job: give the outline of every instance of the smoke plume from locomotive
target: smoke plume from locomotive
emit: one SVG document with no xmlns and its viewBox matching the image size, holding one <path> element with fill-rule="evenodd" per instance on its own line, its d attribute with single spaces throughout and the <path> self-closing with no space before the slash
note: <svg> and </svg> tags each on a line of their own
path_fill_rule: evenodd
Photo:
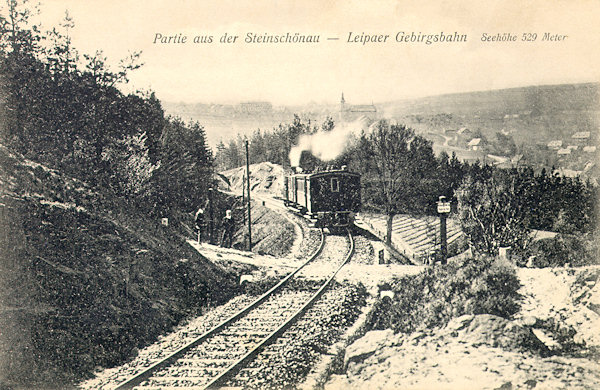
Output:
<svg viewBox="0 0 600 390">
<path fill-rule="evenodd" d="M 297 144 L 291 148 L 289 155 L 290 163 L 292 167 L 299 167 L 301 155 L 303 151 L 308 151 L 314 156 L 324 161 L 330 161 L 338 157 L 352 143 L 354 139 L 360 135 L 361 130 L 368 130 L 366 117 L 362 117 L 353 122 L 349 123 L 338 124 L 329 132 L 320 131 L 314 134 L 305 134 L 300 136 Z"/>
</svg>

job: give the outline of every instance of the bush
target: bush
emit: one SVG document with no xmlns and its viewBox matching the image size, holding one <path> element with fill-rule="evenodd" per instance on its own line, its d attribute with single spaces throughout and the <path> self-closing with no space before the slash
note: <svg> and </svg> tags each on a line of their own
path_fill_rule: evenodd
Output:
<svg viewBox="0 0 600 390">
<path fill-rule="evenodd" d="M 600 259 L 599 246 L 598 240 L 589 234 L 579 236 L 563 234 L 559 234 L 556 237 L 539 240 L 532 243 L 530 249 L 530 255 L 533 256 L 531 265 L 538 268 L 562 266 L 569 264 L 572 266 L 579 266 L 599 264 Z"/>
<path fill-rule="evenodd" d="M 390 328 L 397 332 L 410 333 L 419 329 L 446 325 L 450 319 L 466 314 L 491 314 L 506 318 L 509 318 L 519 310 L 518 300 L 520 296 L 517 292 L 520 285 L 513 266 L 508 262 L 486 257 L 480 257 L 459 262 L 454 262 L 446 265 L 430 267 L 416 275 L 404 277 L 394 281 L 391 286 L 395 293 L 394 300 L 381 300 L 377 305 L 369 326 L 374 329 L 383 329 Z"/>
</svg>

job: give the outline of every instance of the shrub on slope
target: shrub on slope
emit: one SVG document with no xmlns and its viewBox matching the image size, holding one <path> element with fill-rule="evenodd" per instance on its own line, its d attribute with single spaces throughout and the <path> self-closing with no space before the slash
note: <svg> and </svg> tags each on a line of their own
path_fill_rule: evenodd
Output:
<svg viewBox="0 0 600 390">
<path fill-rule="evenodd" d="M 446 265 L 427 268 L 417 275 L 404 277 L 394 281 L 391 287 L 395 294 L 393 300 L 383 300 L 378 303 L 371 321 L 371 327 L 375 329 L 385 329 L 390 328 L 397 332 L 409 333 L 421 329 L 445 325 L 453 318 L 466 314 L 491 314 L 506 318 L 509 318 L 519 310 L 518 302 L 519 296 L 518 291 L 520 284 L 512 265 L 506 262 L 486 257 L 472 259 L 468 259 L 463 262 L 453 262 Z"/>
</svg>

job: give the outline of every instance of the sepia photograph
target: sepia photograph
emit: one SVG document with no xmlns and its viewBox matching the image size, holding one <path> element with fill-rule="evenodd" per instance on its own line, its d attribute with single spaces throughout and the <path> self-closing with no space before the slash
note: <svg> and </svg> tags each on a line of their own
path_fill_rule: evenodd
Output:
<svg viewBox="0 0 600 390">
<path fill-rule="evenodd" d="M 0 390 L 55 389 L 295 389 L 302 390 L 383 389 L 600 389 L 600 299 L 599 164 L 600 112 L 600 3 L 596 0 L 457 1 L 265 0 L 0 0 Z"/>
</svg>

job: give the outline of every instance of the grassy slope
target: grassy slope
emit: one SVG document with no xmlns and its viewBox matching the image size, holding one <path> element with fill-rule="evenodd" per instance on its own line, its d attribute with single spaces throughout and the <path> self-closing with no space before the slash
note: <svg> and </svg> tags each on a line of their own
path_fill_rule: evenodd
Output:
<svg viewBox="0 0 600 390">
<path fill-rule="evenodd" d="M 93 191 L 83 183 L 26 160 L 0 145 L 0 388 L 59 387 L 87 375 L 97 366 L 112 366 L 134 355 L 136 348 L 147 344 L 166 331 L 186 315 L 194 313 L 204 304 L 226 300 L 235 290 L 235 275 L 229 275 L 200 256 L 185 243 L 176 222 L 165 227 L 139 213 L 132 215 L 121 202 Z"/>
</svg>

